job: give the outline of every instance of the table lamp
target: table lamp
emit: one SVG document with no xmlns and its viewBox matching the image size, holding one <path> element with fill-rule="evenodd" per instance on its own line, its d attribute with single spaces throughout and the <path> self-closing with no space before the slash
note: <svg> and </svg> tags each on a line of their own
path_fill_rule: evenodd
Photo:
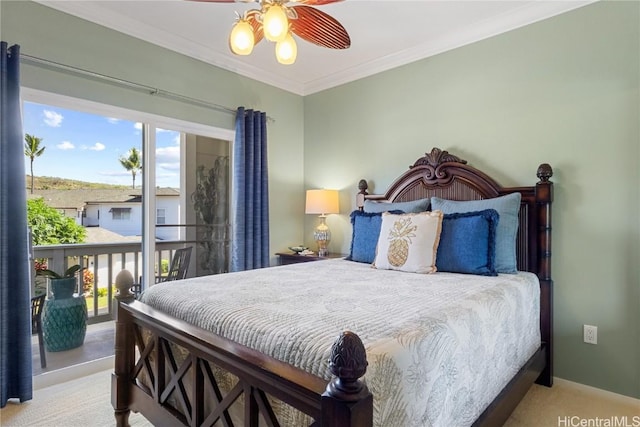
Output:
<svg viewBox="0 0 640 427">
<path fill-rule="evenodd" d="M 339 213 L 339 198 L 337 190 L 316 189 L 314 190 L 307 190 L 306 197 L 305 214 L 319 214 L 320 223 L 314 232 L 314 238 L 318 246 L 318 256 L 328 256 L 328 251 L 327 247 L 331 238 L 331 234 L 326 222 L 326 218 L 327 214 Z"/>
</svg>

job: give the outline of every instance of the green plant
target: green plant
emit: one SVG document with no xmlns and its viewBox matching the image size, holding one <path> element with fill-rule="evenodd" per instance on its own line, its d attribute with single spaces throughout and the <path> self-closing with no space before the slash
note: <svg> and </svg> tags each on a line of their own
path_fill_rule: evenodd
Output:
<svg viewBox="0 0 640 427">
<path fill-rule="evenodd" d="M 84 269 L 83 273 L 83 292 L 86 293 L 91 293 L 93 290 L 94 279 L 95 277 L 93 272 L 88 269 Z"/>
<path fill-rule="evenodd" d="M 41 156 L 45 150 L 44 146 L 40 147 L 41 141 L 42 143 L 42 138 L 36 137 L 29 134 L 25 134 L 25 150 L 24 155 L 30 158 L 31 174 L 31 183 L 30 190 L 33 194 L 34 188 L 33 163 L 35 158 Z"/>
<path fill-rule="evenodd" d="M 106 287 L 101 287 L 103 288 L 98 288 L 97 294 L 99 298 L 103 298 L 108 296 L 108 288 Z M 117 290 L 117 289 L 114 284 L 112 287 L 112 295 L 115 295 Z"/>
<path fill-rule="evenodd" d="M 85 228 L 75 222 L 73 218 L 66 217 L 55 209 L 47 205 L 41 197 L 36 199 L 31 199 L 27 201 L 27 221 L 32 233 L 34 246 L 64 244 L 83 243 L 86 236 L 86 232 Z"/>
<path fill-rule="evenodd" d="M 36 270 L 36 276 L 43 276 L 48 277 L 52 279 L 57 279 L 70 278 L 74 277 L 77 272 L 84 268 L 77 264 L 70 267 L 62 274 L 60 274 L 50 269 L 46 269 Z"/>
<path fill-rule="evenodd" d="M 132 188 L 135 188 L 135 180 L 137 172 L 142 170 L 141 155 L 140 151 L 133 147 L 128 151 L 128 157 L 122 156 L 119 159 L 119 161 L 126 170 L 131 172 L 133 181 Z"/>
</svg>

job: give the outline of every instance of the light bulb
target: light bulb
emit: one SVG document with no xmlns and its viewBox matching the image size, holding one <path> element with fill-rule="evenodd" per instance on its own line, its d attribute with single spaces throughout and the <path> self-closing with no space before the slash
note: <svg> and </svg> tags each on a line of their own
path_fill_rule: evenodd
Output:
<svg viewBox="0 0 640 427">
<path fill-rule="evenodd" d="M 289 24 L 286 12 L 283 6 L 279 4 L 271 4 L 268 8 L 263 17 L 263 23 L 264 35 L 267 40 L 274 42 L 278 42 L 284 40 L 287 36 Z"/>
<path fill-rule="evenodd" d="M 279 63 L 286 65 L 294 64 L 297 56 L 297 44 L 289 31 L 284 39 L 284 40 L 276 43 L 276 57 Z"/>
<path fill-rule="evenodd" d="M 234 26 L 230 34 L 229 41 L 230 48 L 232 52 L 238 55 L 248 55 L 251 53 L 255 43 L 255 40 L 252 26 L 247 21 L 240 19 Z"/>
</svg>

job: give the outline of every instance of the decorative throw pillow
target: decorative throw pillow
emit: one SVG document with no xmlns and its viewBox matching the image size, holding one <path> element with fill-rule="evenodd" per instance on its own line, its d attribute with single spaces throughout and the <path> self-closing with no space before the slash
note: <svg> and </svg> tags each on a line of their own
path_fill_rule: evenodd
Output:
<svg viewBox="0 0 640 427">
<path fill-rule="evenodd" d="M 382 214 L 382 221 L 374 265 L 377 269 L 388 269 L 419 273 L 432 273 L 436 271 L 435 262 L 440 235 L 443 215 L 441 211 L 410 213 L 398 215 L 386 212 Z"/>
<path fill-rule="evenodd" d="M 382 219 L 381 220 L 382 213 L 368 213 L 357 210 L 351 213 L 352 235 L 350 254 L 346 259 L 353 261 L 372 264 L 375 258 L 376 248 L 380 231 Z M 395 210 L 392 213 L 400 214 L 404 212 Z"/>
<path fill-rule="evenodd" d="M 426 198 L 413 201 L 403 202 L 381 202 L 369 200 L 365 200 L 364 205 L 364 211 L 371 213 L 379 213 L 388 211 L 399 210 L 406 213 L 414 213 L 428 211 L 430 203 L 430 198 Z"/>
<path fill-rule="evenodd" d="M 497 211 L 499 215 L 499 221 L 496 230 L 496 269 L 498 273 L 516 273 L 517 269 L 516 248 L 516 241 L 518 225 L 519 220 L 518 215 L 520 207 L 521 193 L 512 193 L 508 195 L 490 199 L 467 201 L 454 201 L 433 197 L 431 199 L 431 208 L 442 210 L 445 214 L 454 213 L 460 213 L 476 211 L 487 209 L 493 209 Z"/>
<path fill-rule="evenodd" d="M 437 270 L 441 272 L 450 272 L 492 276 L 497 276 L 495 265 L 495 242 L 496 230 L 499 220 L 499 215 L 493 208 L 481 211 L 449 214 L 444 215 L 436 262 Z"/>
</svg>

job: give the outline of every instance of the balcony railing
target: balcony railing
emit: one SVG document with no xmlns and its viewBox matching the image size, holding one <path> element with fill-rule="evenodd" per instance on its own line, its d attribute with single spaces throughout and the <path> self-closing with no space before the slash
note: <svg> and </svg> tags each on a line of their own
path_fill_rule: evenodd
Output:
<svg viewBox="0 0 640 427">
<path fill-rule="evenodd" d="M 33 246 L 33 255 L 35 259 L 45 259 L 48 268 L 55 271 L 63 271 L 71 265 L 80 264 L 91 274 L 80 274 L 77 294 L 83 294 L 87 300 L 89 318 L 88 323 L 95 323 L 111 320 L 115 276 L 124 268 L 131 272 L 136 281 L 141 277 L 142 267 L 141 242 L 123 242 L 121 243 L 71 244 L 39 246 Z M 164 263 L 169 264 L 175 250 L 189 246 L 197 246 L 196 242 L 178 241 L 157 241 L 155 255 L 155 269 L 158 276 L 162 275 L 162 267 Z M 46 282 L 41 282 L 42 277 L 35 278 L 42 286 L 46 286 Z M 193 277 L 195 269 L 191 268 L 188 277 Z"/>
</svg>

